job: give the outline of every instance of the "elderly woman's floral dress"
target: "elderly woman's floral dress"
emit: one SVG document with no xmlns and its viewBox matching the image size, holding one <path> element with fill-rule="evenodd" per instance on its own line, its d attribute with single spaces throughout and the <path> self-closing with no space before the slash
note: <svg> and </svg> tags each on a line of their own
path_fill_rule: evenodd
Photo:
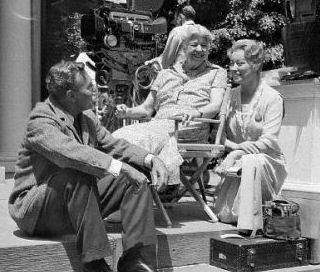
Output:
<svg viewBox="0 0 320 272">
<path fill-rule="evenodd" d="M 241 179 L 232 177 L 225 177 L 215 207 L 215 212 L 221 221 L 227 223 L 237 223 L 237 228 L 242 229 L 256 230 L 263 228 L 262 207 L 262 203 L 275 197 L 278 193 L 287 175 L 285 160 L 278 143 L 278 136 L 280 131 L 283 115 L 283 101 L 279 93 L 262 81 L 259 86 L 252 100 L 249 104 L 242 104 L 240 87 L 233 89 L 231 94 L 230 99 L 227 117 L 226 132 L 226 137 L 233 142 L 240 143 L 247 141 L 252 141 L 255 146 L 259 149 L 261 153 L 244 155 L 236 163 L 242 167 L 242 174 Z"/>
<path fill-rule="evenodd" d="M 139 123 L 123 127 L 113 132 L 113 136 L 119 138 L 123 138 L 157 155 L 163 160 L 169 171 L 169 184 L 176 184 L 180 183 L 179 168 L 183 161 L 177 150 L 177 143 L 173 136 L 174 128 L 174 121 L 166 119 L 179 114 L 194 112 L 194 109 L 200 108 L 210 103 L 210 98 L 212 88 L 226 88 L 226 71 L 218 66 L 207 64 L 199 73 L 192 76 L 188 76 L 184 73 L 181 65 L 177 64 L 173 68 L 160 71 L 150 90 L 156 92 L 156 102 L 155 107 L 156 113 L 153 119 L 146 123 Z M 189 126 L 179 126 L 179 138 L 184 141 L 201 142 L 207 142 L 209 129 L 207 124 L 192 122 Z M 217 93 L 217 97 L 221 97 L 218 93 L 221 89 Z"/>
</svg>

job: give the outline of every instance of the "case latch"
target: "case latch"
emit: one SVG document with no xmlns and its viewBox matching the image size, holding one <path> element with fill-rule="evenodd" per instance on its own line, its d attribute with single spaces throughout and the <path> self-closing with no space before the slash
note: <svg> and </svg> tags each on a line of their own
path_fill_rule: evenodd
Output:
<svg viewBox="0 0 320 272">
<path fill-rule="evenodd" d="M 305 250 L 304 249 L 304 244 L 302 243 L 297 243 L 296 246 L 296 259 L 301 263 L 303 260 Z"/>
<path fill-rule="evenodd" d="M 251 248 L 247 250 L 247 265 L 253 269 L 254 269 L 255 265 L 256 251 L 255 249 Z"/>
</svg>

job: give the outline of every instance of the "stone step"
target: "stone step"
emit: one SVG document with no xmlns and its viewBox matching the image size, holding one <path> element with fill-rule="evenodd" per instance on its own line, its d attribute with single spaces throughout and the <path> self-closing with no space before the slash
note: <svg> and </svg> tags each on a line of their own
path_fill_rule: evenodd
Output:
<svg viewBox="0 0 320 272">
<path fill-rule="evenodd" d="M 226 270 L 211 266 L 212 265 L 204 264 L 196 264 L 198 265 L 193 265 L 185 266 L 170 268 L 159 269 L 158 272 L 225 272 Z"/>
<path fill-rule="evenodd" d="M 158 272 L 227 272 L 227 270 L 219 268 L 206 264 L 196 264 L 198 265 L 193 265 L 177 267 L 160 269 L 159 268 Z M 285 268 L 272 270 L 268 270 L 268 272 L 319 272 L 320 270 L 320 266 L 315 266 L 309 265 L 307 266 L 295 267 L 289 268 Z"/>
<path fill-rule="evenodd" d="M 73 241 L 74 237 L 71 235 L 49 240 L 34 239 L 26 236 L 15 227 L 12 233 L 7 233 L 7 237 L 2 237 L 2 241 L 0 247 L 0 266 L 4 271 L 9 272 L 19 271 L 30 272 L 47 271 L 79 271 L 80 261 L 76 253 L 75 245 Z M 158 252 L 157 265 L 160 268 L 180 266 L 203 263 L 209 263 L 209 241 L 212 231 L 228 229 L 234 229 L 231 226 L 219 223 L 213 224 L 205 221 L 205 215 L 203 215 L 203 222 L 198 221 L 180 221 L 171 228 L 157 227 Z M 107 262 L 115 268 L 118 259 L 122 252 L 121 236 L 120 234 L 121 230 L 120 225 L 105 224 L 112 244 L 114 254 L 106 258 Z M 172 218 L 176 218 L 174 214 L 179 213 L 180 219 L 183 214 L 182 209 L 189 210 L 190 214 L 202 214 L 197 205 L 188 204 L 173 208 L 169 213 Z"/>
<path fill-rule="evenodd" d="M 155 211 L 156 217 L 158 249 L 157 256 L 157 266 L 161 272 L 190 272 L 195 271 L 204 272 L 208 271 L 217 272 L 227 271 L 216 267 L 209 266 L 209 240 L 212 236 L 213 231 L 234 229 L 235 227 L 230 225 L 219 223 L 209 223 L 205 214 L 195 202 L 185 202 L 170 208 L 168 212 L 173 221 L 173 228 L 166 228 L 161 221 L 157 210 Z M 8 214 L 7 205 L 8 194 L 12 187 L 12 182 L 7 182 L 0 185 L 0 216 L 1 220 L 0 229 L 0 272 L 38 272 L 42 271 L 51 272 L 61 271 L 66 272 L 80 272 L 80 260 L 76 252 L 74 241 L 74 236 L 70 235 L 48 240 L 31 238 L 23 234 L 17 227 Z M 118 224 L 110 224 L 106 223 L 106 227 L 113 249 L 113 254 L 106 259 L 116 272 L 116 264 L 122 253 L 121 232 L 121 226 Z M 307 271 L 311 272 L 320 271 L 320 266 L 307 266 L 287 269 L 273 270 L 271 271 L 286 271 L 291 272 Z"/>
</svg>

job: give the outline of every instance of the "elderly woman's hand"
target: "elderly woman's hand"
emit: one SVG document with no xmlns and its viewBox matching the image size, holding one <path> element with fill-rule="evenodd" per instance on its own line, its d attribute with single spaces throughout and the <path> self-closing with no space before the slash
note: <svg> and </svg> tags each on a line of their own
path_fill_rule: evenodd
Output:
<svg viewBox="0 0 320 272">
<path fill-rule="evenodd" d="M 188 126 L 193 119 L 195 118 L 199 118 L 201 117 L 201 113 L 197 110 L 192 111 L 194 112 L 183 113 L 182 116 L 182 125 Z"/>
<path fill-rule="evenodd" d="M 115 114 L 116 116 L 121 118 L 125 118 L 127 114 L 128 108 L 125 104 L 119 104 L 121 105 L 117 105 L 116 108 Z"/>
</svg>

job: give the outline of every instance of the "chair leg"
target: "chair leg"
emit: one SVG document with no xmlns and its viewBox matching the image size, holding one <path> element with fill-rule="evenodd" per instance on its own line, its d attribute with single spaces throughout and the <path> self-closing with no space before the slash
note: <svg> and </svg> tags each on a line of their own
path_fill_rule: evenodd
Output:
<svg viewBox="0 0 320 272">
<path fill-rule="evenodd" d="M 162 216 L 168 228 L 169 226 L 169 229 L 172 225 L 172 222 L 165 209 L 162 202 L 161 201 L 159 196 L 158 193 L 154 187 L 155 186 L 150 186 L 151 193 L 153 198 L 156 205 L 159 209 Z"/>
<path fill-rule="evenodd" d="M 205 203 L 207 203 L 207 199 L 206 198 L 204 185 L 203 176 L 203 171 L 200 175 L 199 179 L 197 181 L 202 197 Z M 203 159 L 201 158 L 196 158 L 196 162 L 198 167 L 200 167 L 203 163 Z"/>
<path fill-rule="evenodd" d="M 189 180 L 190 184 L 192 185 L 200 179 L 203 171 L 204 171 L 210 162 L 209 158 L 204 161 L 204 163 L 202 159 L 202 164 L 198 164 L 198 162 L 197 161 L 198 169 L 192 176 Z M 176 202 L 188 191 L 188 187 L 187 189 L 185 185 L 185 188 L 179 192 L 179 196 L 180 195 L 177 199 Z M 183 171 L 180 168 L 180 175 L 184 175 L 185 176 Z M 200 184 L 199 186 L 201 186 Z"/>
<path fill-rule="evenodd" d="M 181 172 L 180 178 L 182 182 L 185 186 L 190 192 L 195 199 L 197 201 L 198 201 L 201 206 L 206 213 L 214 223 L 219 221 L 217 217 L 210 208 L 204 201 L 202 198 L 198 193 L 193 187 L 191 184 L 190 180 L 182 173 Z M 192 178 L 191 179 L 192 181 Z"/>
</svg>

